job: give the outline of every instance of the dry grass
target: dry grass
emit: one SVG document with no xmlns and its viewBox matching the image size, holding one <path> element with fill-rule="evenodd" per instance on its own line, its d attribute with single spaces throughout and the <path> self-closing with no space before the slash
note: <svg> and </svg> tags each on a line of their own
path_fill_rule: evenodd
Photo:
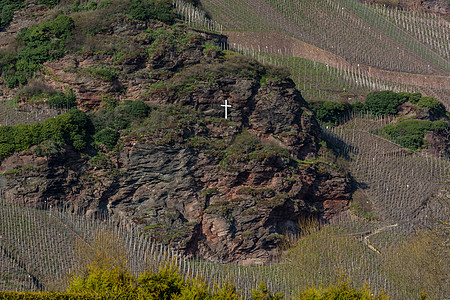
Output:
<svg viewBox="0 0 450 300">
<path fill-rule="evenodd" d="M 76 246 L 77 257 L 75 267 L 73 271 L 76 275 L 83 275 L 92 268 L 97 268 L 101 270 L 116 269 L 123 270 L 127 270 L 127 252 L 119 236 L 113 232 L 97 232 L 91 241 L 80 238 L 77 239 Z"/>
<path fill-rule="evenodd" d="M 428 230 L 423 229 L 418 231 L 409 239 L 397 245 L 393 245 L 389 252 L 386 253 L 383 266 L 383 270 L 388 278 L 394 282 L 398 287 L 402 287 L 410 298 L 417 298 L 417 295 L 424 292 L 432 299 L 437 299 L 450 294 L 449 274 L 450 270 L 450 247 L 449 242 L 450 230 L 441 226 Z"/>
</svg>

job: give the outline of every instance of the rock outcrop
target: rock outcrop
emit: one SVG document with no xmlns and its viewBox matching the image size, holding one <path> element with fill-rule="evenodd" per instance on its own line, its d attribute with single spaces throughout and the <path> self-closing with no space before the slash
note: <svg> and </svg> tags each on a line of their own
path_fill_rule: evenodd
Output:
<svg viewBox="0 0 450 300">
<path fill-rule="evenodd" d="M 332 163 L 321 159 L 318 154 L 321 138 L 320 129 L 311 111 L 283 69 L 261 65 L 254 60 L 231 53 L 223 54 L 216 46 L 226 40 L 224 36 L 195 31 L 179 25 L 169 27 L 158 23 L 146 24 L 132 21 L 115 24 L 99 34 L 128 38 L 130 52 L 120 56 L 102 53 L 71 54 L 47 64 L 43 74 L 45 83 L 57 90 L 68 87 L 75 91 L 80 107 L 86 110 L 99 109 L 106 96 L 120 101 L 141 99 L 151 106 L 150 116 L 140 124 L 134 124 L 131 130 L 121 132 L 120 146 L 113 151 L 103 150 L 96 154 L 79 153 L 68 147 L 59 150 L 48 143 L 43 154 L 33 148 L 6 158 L 0 166 L 0 187 L 11 198 L 28 203 L 45 203 L 69 206 L 75 211 L 91 214 L 105 214 L 122 222 L 134 222 L 155 239 L 172 246 L 191 256 L 200 256 L 214 261 L 253 264 L 267 262 L 277 255 L 279 246 L 290 235 L 299 233 L 299 219 L 305 216 L 314 216 L 326 221 L 346 208 L 351 194 L 349 178 Z M 223 103 L 226 99 L 231 106 L 228 119 L 224 119 Z"/>
</svg>

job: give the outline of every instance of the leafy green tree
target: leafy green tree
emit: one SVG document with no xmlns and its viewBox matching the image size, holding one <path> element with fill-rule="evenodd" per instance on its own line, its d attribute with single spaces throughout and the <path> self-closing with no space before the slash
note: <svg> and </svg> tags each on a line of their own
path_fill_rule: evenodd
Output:
<svg viewBox="0 0 450 300">
<path fill-rule="evenodd" d="M 345 114 L 346 110 L 345 106 L 342 104 L 337 102 L 327 101 L 323 101 L 325 102 L 320 103 L 316 109 L 316 116 L 319 121 L 326 123 L 337 124 L 344 114 Z"/>
<path fill-rule="evenodd" d="M 373 92 L 367 95 L 366 101 L 365 103 L 368 111 L 376 115 L 388 115 L 397 113 L 397 107 L 401 104 L 403 100 L 395 93 L 391 91 L 383 91 L 379 92 Z"/>
</svg>

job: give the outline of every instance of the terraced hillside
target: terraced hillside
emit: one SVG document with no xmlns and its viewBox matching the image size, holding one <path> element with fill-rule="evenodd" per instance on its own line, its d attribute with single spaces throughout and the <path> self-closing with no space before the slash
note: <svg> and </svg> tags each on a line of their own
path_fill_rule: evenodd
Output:
<svg viewBox="0 0 450 300">
<path fill-rule="evenodd" d="M 364 193 L 370 201 L 377 218 L 389 223 L 408 224 L 413 227 L 418 225 L 422 226 L 432 224 L 439 220 L 446 220 L 449 215 L 448 201 L 435 201 L 434 198 L 447 183 L 450 169 L 450 162 L 444 158 L 437 158 L 422 154 L 412 154 L 401 147 L 384 138 L 371 133 L 389 123 L 388 118 L 376 120 L 365 117 L 356 117 L 345 124 L 332 129 L 334 142 L 342 143 L 341 147 L 347 151 L 350 159 L 350 170 Z"/>
<path fill-rule="evenodd" d="M 434 118 L 430 111 L 413 102 L 403 102 L 412 112 L 383 118 L 354 113 L 333 125 L 319 126 L 311 107 L 325 99 L 349 105 L 364 100 L 373 90 L 416 91 L 439 98 L 450 108 L 448 52 L 448 26 L 437 17 L 409 14 L 361 4 L 353 0 L 281 1 L 204 0 L 202 5 L 213 16 L 212 20 L 191 6 L 176 2 L 187 23 L 206 29 L 231 34 L 228 45 L 223 36 L 206 31 L 188 29 L 186 24 L 136 21 L 121 11 L 103 23 L 86 22 L 107 13 L 98 4 L 73 12 L 71 3 L 61 2 L 62 12 L 75 18 L 75 31 L 85 26 L 78 50 L 69 49 L 30 77 L 52 86 L 55 92 L 72 87 L 79 109 L 92 110 L 89 115 L 97 132 L 89 132 L 84 146 L 76 149 L 72 139 L 59 141 L 69 144 L 44 152 L 42 140 L 7 155 L 0 176 L 0 187 L 10 190 L 8 194 L 0 190 L 0 290 L 65 290 L 69 277 L 106 252 L 119 259 L 135 275 L 171 262 L 183 276 L 204 276 L 210 288 L 221 282 L 232 281 L 247 300 L 260 281 L 266 282 L 269 290 L 291 296 L 306 288 L 334 284 L 343 278 L 356 287 L 367 285 L 377 293 L 384 291 L 393 299 L 418 299 L 426 294 L 432 299 L 442 299 L 450 295 L 449 285 L 450 161 L 428 150 L 409 151 L 379 134 L 384 125 L 399 123 L 420 111 L 423 118 Z M 30 124 L 57 116 L 65 110 L 48 109 L 49 95 L 40 92 L 26 98 L 29 106 L 12 105 L 26 86 L 22 83 L 1 95 L 10 101 L 0 102 L 0 125 Z M 255 255 L 270 253 L 270 260 L 246 260 L 244 256 L 260 246 Z M 311 151 L 301 157 L 283 148 L 286 144 Z M 282 104 L 293 96 L 312 102 L 298 108 L 295 101 Z M 223 120 L 223 100 L 231 104 L 229 119 Z M 68 204 L 70 210 L 47 207 L 46 202 Z M 69 125 L 87 133 L 87 121 Z M 3 142 L 4 146 L 19 144 L 21 135 Z M 189 259 L 166 246 L 182 246 Z M 249 263 L 255 265 L 219 264 L 211 261 Z M 264 65 L 221 47 L 255 58 Z M 312 137 L 298 127 L 314 131 Z M 294 126 L 282 125 L 291 118 Z"/>
<path fill-rule="evenodd" d="M 112 255 L 118 259 L 122 256 L 126 258 L 126 265 L 128 270 L 136 275 L 141 273 L 145 270 L 156 270 L 169 259 L 175 258 L 175 252 L 168 252 L 168 248 L 150 242 L 149 236 L 140 236 L 134 230 L 134 226 L 119 226 L 118 223 L 106 220 L 101 217 L 86 217 L 78 216 L 62 208 L 42 207 L 21 206 L 14 202 L 2 191 L 0 199 L 0 290 L 37 291 L 59 291 L 67 289 L 71 277 L 98 258 L 95 253 Z"/>
<path fill-rule="evenodd" d="M 450 81 L 448 63 L 449 23 L 440 17 L 432 15 L 398 11 L 378 6 L 368 6 L 355 1 L 324 1 L 231 1 L 231 4 L 220 1 L 204 1 L 203 6 L 213 18 L 209 22 L 202 13 L 181 1 L 175 1 L 179 12 L 192 25 L 223 32 L 229 35 L 230 48 L 248 53 L 257 51 L 282 56 L 277 59 L 282 66 L 284 60 L 291 60 L 291 56 L 303 58 L 339 69 L 341 74 L 346 73 L 354 78 L 353 84 L 360 88 L 375 90 L 392 89 L 398 91 L 405 90 L 419 92 L 437 98 L 450 108 Z M 300 73 L 301 67 L 284 62 L 294 75 Z M 321 84 L 310 85 L 317 90 L 322 90 Z M 314 100 L 317 96 L 309 97 L 307 93 L 307 100 Z M 334 100 L 336 98 L 326 96 L 322 99 Z M 340 80 L 331 73 L 335 80 Z M 299 89 L 305 88 L 299 84 Z M 321 76 L 318 71 L 316 77 Z"/>
<path fill-rule="evenodd" d="M 332 1 L 327 0 L 313 1 L 231 1 L 208 1 L 202 2 L 206 10 L 212 15 L 213 19 L 223 25 L 225 30 L 249 31 L 272 30 L 289 35 L 345 58 L 350 61 L 357 62 L 381 69 L 413 73 L 448 75 L 449 70 L 449 63 L 446 57 L 448 44 L 443 41 L 448 40 L 449 32 L 448 24 L 437 21 L 440 26 L 433 29 L 435 35 L 423 33 L 427 30 L 418 21 L 416 16 L 408 16 L 406 21 L 396 16 L 392 17 L 379 13 L 377 9 L 352 0 Z M 416 31 L 420 31 L 420 39 L 413 35 Z M 396 24 L 397 18 L 404 25 L 401 27 Z M 408 31 L 403 30 L 403 26 L 408 27 Z M 428 44 L 421 42 L 424 38 Z M 432 49 L 430 44 L 437 45 Z"/>
</svg>

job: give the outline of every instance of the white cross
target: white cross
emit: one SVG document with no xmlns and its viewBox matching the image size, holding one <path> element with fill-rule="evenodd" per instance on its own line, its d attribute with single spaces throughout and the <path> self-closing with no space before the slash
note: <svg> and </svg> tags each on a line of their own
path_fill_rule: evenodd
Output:
<svg viewBox="0 0 450 300">
<path fill-rule="evenodd" d="M 225 119 L 229 118 L 228 117 L 228 108 L 231 108 L 231 105 L 228 105 L 228 103 L 226 99 L 225 101 L 225 105 L 220 105 L 223 107 L 225 107 Z"/>
</svg>

